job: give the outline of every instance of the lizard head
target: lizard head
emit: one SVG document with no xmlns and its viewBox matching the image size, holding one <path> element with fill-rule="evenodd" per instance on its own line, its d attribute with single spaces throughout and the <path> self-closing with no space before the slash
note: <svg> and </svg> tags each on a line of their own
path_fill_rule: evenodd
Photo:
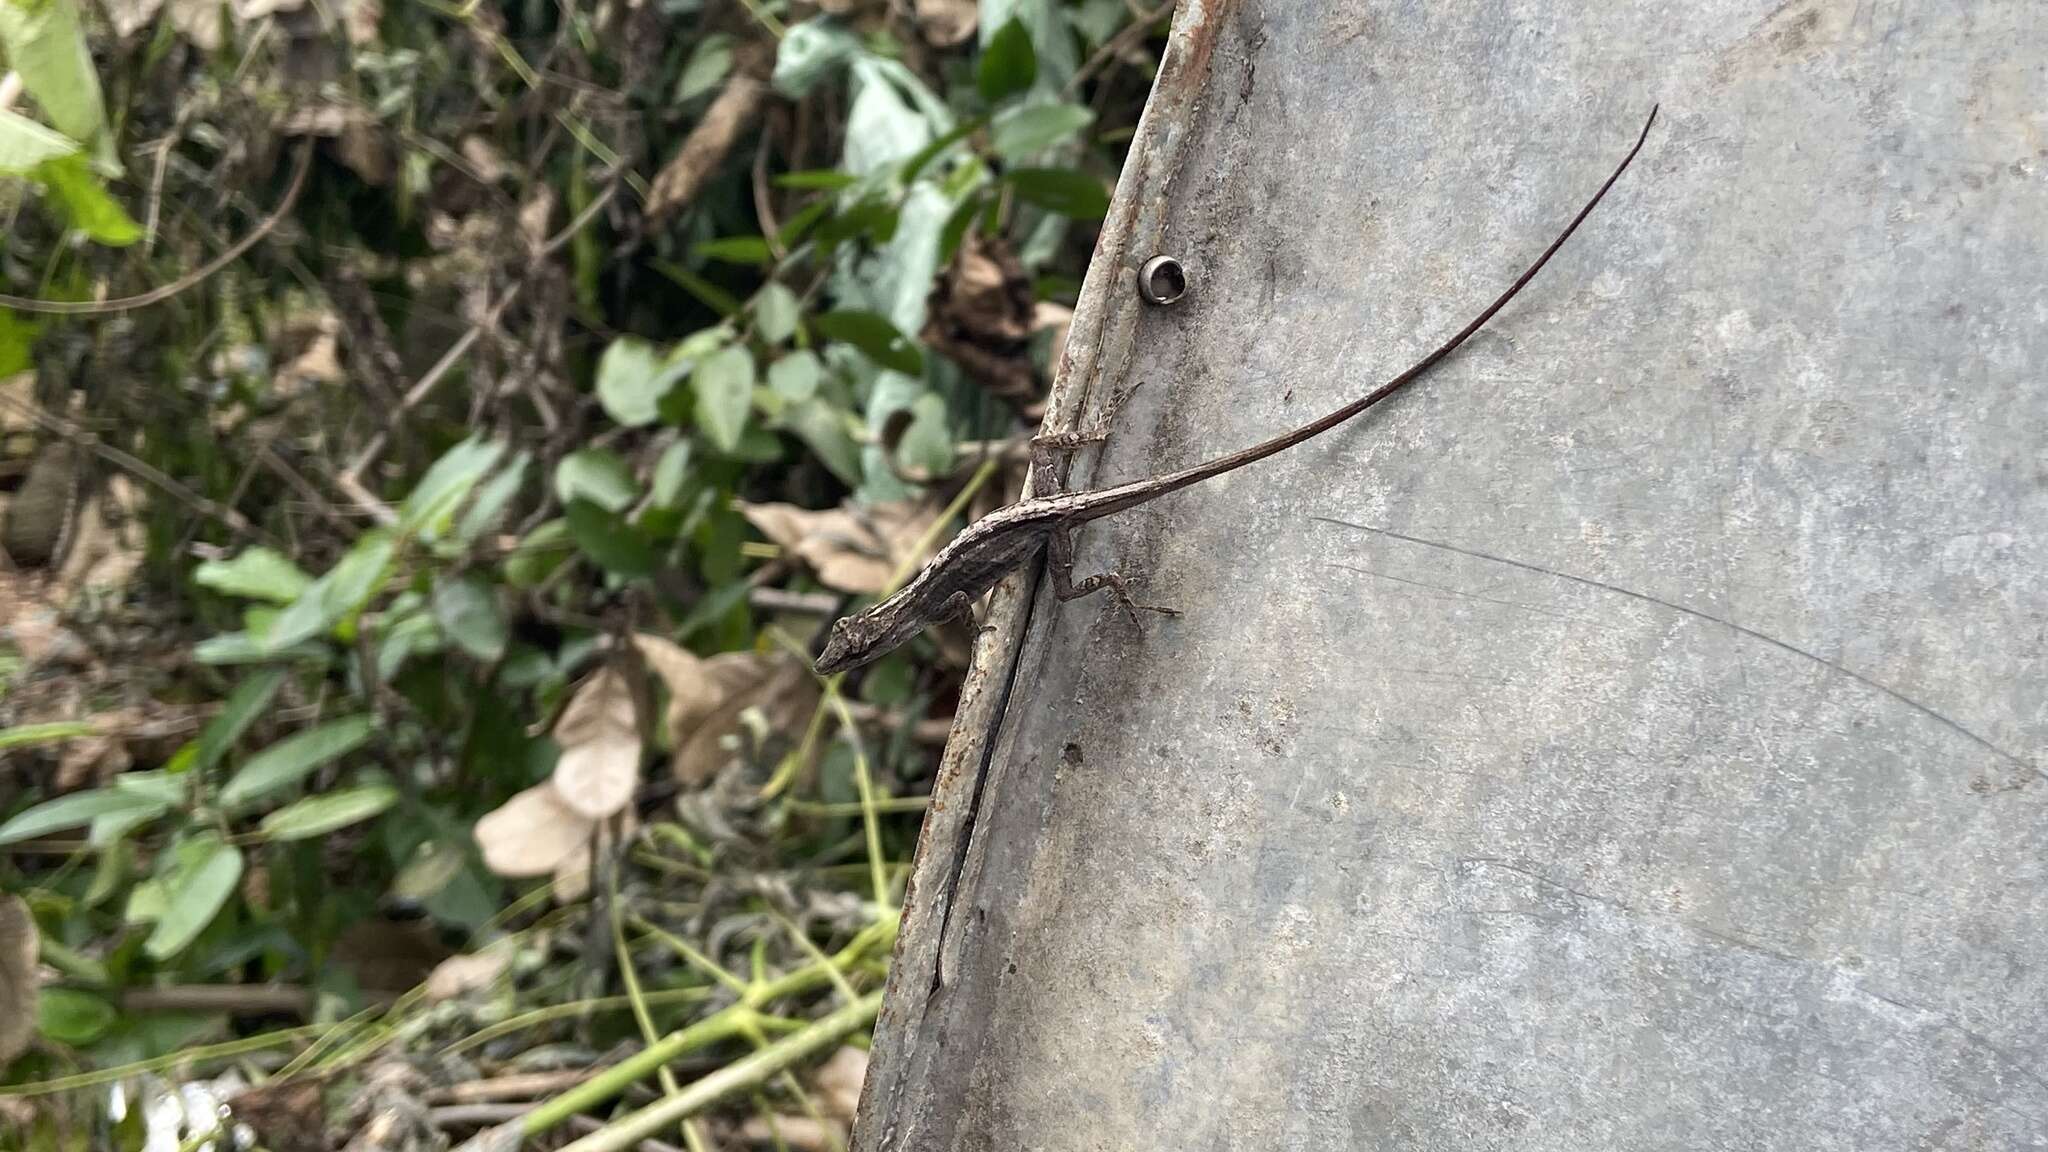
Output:
<svg viewBox="0 0 2048 1152">
<path fill-rule="evenodd" d="M 884 601 L 855 614 L 837 620 L 831 627 L 828 639 L 814 666 L 819 675 L 829 675 L 858 668 L 881 657 L 909 638 L 910 632 L 897 637 L 889 624 L 894 613 L 886 611 L 893 601 Z"/>
<path fill-rule="evenodd" d="M 875 661 L 905 643 L 934 621 L 919 609 L 921 578 L 884 600 L 836 621 L 832 626 L 825 647 L 813 666 L 820 675 L 829 675 L 858 668 Z"/>
</svg>

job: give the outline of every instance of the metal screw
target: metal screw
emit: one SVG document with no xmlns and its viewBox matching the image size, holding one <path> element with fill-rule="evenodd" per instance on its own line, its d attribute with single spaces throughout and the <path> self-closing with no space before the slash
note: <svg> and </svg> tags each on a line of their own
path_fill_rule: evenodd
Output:
<svg viewBox="0 0 2048 1152">
<path fill-rule="evenodd" d="M 1138 279 L 1139 293 L 1146 302 L 1155 305 L 1170 305 L 1180 300 L 1186 292 L 1189 278 L 1182 263 L 1172 256 L 1160 255 L 1152 258 L 1142 266 Z"/>
</svg>

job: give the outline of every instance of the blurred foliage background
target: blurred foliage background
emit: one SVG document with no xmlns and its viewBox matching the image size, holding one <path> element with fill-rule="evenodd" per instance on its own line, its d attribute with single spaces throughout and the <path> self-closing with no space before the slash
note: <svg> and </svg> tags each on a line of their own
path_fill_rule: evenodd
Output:
<svg viewBox="0 0 2048 1152">
<path fill-rule="evenodd" d="M 936 632 L 850 680 L 815 678 L 806 657 L 828 621 L 887 592 L 966 521 L 1012 498 L 1095 233 L 1146 94 L 1169 11 L 1128 0 L 100 0 L 0 0 L 0 749 L 0 1148 L 226 1147 L 222 1118 L 262 1148 L 562 1147 L 835 1148 L 845 1141 L 920 815 L 966 657 L 966 632 Z"/>
</svg>

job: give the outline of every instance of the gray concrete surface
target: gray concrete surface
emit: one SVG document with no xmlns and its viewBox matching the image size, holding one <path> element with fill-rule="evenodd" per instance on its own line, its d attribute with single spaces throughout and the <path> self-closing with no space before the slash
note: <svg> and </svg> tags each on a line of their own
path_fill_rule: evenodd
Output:
<svg viewBox="0 0 2048 1152">
<path fill-rule="evenodd" d="M 2048 350 L 2048 13 L 2037 0 L 1380 3 L 1188 0 L 1077 321 L 1062 401 L 1097 406 L 1107 388 L 1147 380 L 1086 482 L 1109 483 L 1219 454 L 1321 413 L 1395 370 L 1461 323 L 1546 241 L 1625 149 L 1652 100 L 1665 114 L 1635 170 L 1547 273 L 1453 364 L 1371 418 L 1291 454 L 1088 530 L 1080 571 L 1115 565 L 1184 616 L 1134 627 L 1108 604 L 1012 590 L 948 758 L 859 1127 L 858 1147 L 876 1149 L 2019 1149 L 2048 1147 Z M 1195 274 L 1185 303 L 1144 309 L 1128 275 L 1154 249 L 1178 254 Z"/>
</svg>

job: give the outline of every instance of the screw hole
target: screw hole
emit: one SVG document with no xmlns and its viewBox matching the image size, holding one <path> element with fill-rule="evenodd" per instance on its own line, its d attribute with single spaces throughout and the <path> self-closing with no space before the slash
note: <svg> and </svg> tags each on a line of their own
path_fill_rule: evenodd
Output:
<svg viewBox="0 0 2048 1152">
<path fill-rule="evenodd" d="M 1162 255 L 1152 258 L 1142 267 L 1139 277 L 1140 294 L 1147 302 L 1156 305 L 1170 305 L 1181 299 L 1189 286 L 1185 267 L 1174 257 Z"/>
</svg>

